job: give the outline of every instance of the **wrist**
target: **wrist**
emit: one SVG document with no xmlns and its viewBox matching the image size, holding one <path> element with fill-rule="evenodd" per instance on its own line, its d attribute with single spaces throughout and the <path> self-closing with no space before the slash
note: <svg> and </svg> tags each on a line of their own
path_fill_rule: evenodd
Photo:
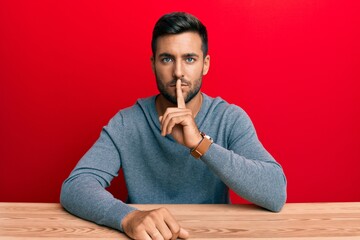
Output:
<svg viewBox="0 0 360 240">
<path fill-rule="evenodd" d="M 202 137 L 201 132 L 198 133 L 198 135 L 197 133 L 195 138 L 193 138 L 192 144 L 187 147 L 191 150 L 195 148 L 200 144 L 203 139 L 203 135 Z"/>
<path fill-rule="evenodd" d="M 121 226 L 123 230 L 123 232 L 127 232 L 127 227 L 129 223 L 131 223 L 132 220 L 136 214 L 140 212 L 140 210 L 135 210 L 129 213 L 122 219 Z"/>
<path fill-rule="evenodd" d="M 209 136 L 202 132 L 200 132 L 202 138 L 196 147 L 191 149 L 190 152 L 190 153 L 193 157 L 197 159 L 203 156 L 208 150 L 213 142 L 213 139 Z"/>
</svg>

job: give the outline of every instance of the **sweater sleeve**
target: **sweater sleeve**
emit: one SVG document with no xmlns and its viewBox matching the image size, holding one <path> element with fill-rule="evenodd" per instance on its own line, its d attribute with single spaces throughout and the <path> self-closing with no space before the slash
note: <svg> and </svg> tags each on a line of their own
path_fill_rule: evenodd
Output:
<svg viewBox="0 0 360 240">
<path fill-rule="evenodd" d="M 236 108 L 229 117 L 232 124 L 228 127 L 230 133 L 228 139 L 228 146 L 224 147 L 213 142 L 208 151 L 201 158 L 218 177 L 230 188 L 243 198 L 253 203 L 269 210 L 277 212 L 281 210 L 286 200 L 286 179 L 282 168 L 261 144 L 257 136 L 253 125 L 247 114 L 242 109 Z"/>
<path fill-rule="evenodd" d="M 102 131 L 99 138 L 79 162 L 68 178 L 64 182 L 62 186 L 60 200 L 61 204 L 66 210 L 75 215 L 84 219 L 122 231 L 123 231 L 121 224 L 123 218 L 129 213 L 136 209 L 115 198 L 105 188 L 109 186 L 112 179 L 116 177 L 121 166 L 120 155 L 109 134 L 106 126 Z"/>
</svg>

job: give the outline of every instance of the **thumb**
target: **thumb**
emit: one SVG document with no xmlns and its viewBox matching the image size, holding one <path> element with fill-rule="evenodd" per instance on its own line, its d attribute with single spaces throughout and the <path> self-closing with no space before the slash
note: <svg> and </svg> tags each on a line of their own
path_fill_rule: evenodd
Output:
<svg viewBox="0 0 360 240">
<path fill-rule="evenodd" d="M 189 236 L 189 232 L 182 228 L 180 228 L 180 232 L 178 237 L 182 239 L 186 239 L 189 238 L 190 234 Z"/>
</svg>

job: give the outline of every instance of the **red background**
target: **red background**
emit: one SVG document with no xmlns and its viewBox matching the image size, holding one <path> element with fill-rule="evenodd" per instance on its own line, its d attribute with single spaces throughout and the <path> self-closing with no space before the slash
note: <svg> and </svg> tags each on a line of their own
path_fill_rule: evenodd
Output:
<svg viewBox="0 0 360 240">
<path fill-rule="evenodd" d="M 209 33 L 209 53 L 211 57 L 211 67 L 209 73 L 204 79 L 203 91 L 212 96 L 219 96 L 244 108 L 252 118 L 262 143 L 282 165 L 288 179 L 288 202 L 356 201 L 360 201 L 360 93 L 360 45 L 360 11 L 359 1 L 308 0 L 302 1 L 281 0 L 273 1 L 248 0 L 240 1 L 223 0 L 215 1 L 126 1 L 50 1 L 42 0 L 22 1 L 0 0 L 0 201 L 58 202 L 61 184 L 81 157 L 98 137 L 101 129 L 118 110 L 134 104 L 137 98 L 149 96 L 158 93 L 150 66 L 150 42 L 153 25 L 162 14 L 172 11 L 187 11 L 199 17 L 207 26 Z M 124 198 L 125 191 L 118 188 L 124 184 L 118 179 L 111 189 L 119 197 Z M 232 194 L 233 202 L 243 202 L 240 198 Z"/>
</svg>

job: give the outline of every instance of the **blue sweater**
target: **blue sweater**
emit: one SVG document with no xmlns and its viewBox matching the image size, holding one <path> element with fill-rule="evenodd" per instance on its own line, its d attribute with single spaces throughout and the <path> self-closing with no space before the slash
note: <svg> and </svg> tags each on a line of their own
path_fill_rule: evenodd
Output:
<svg viewBox="0 0 360 240">
<path fill-rule="evenodd" d="M 128 192 L 128 203 L 229 203 L 229 188 L 247 200 L 272 211 L 280 211 L 286 200 L 286 179 L 281 167 L 265 149 L 259 141 L 252 123 L 248 116 L 241 108 L 229 104 L 220 98 L 211 98 L 203 93 L 203 102 L 200 110 L 195 119 L 198 129 L 213 138 L 214 142 L 204 156 L 197 160 L 191 156 L 188 148 L 179 144 L 169 135 L 165 137 L 161 136 L 158 116 L 155 105 L 155 96 L 144 99 L 139 99 L 134 106 L 119 111 L 103 129 L 98 140 L 82 158 L 63 184 L 61 194 L 61 203 L 66 210 L 82 218 L 123 231 L 121 224 L 122 219 L 129 213 L 136 209 L 113 197 L 105 188 L 109 186 L 112 179 L 117 176 L 120 168 L 123 170 Z"/>
</svg>

